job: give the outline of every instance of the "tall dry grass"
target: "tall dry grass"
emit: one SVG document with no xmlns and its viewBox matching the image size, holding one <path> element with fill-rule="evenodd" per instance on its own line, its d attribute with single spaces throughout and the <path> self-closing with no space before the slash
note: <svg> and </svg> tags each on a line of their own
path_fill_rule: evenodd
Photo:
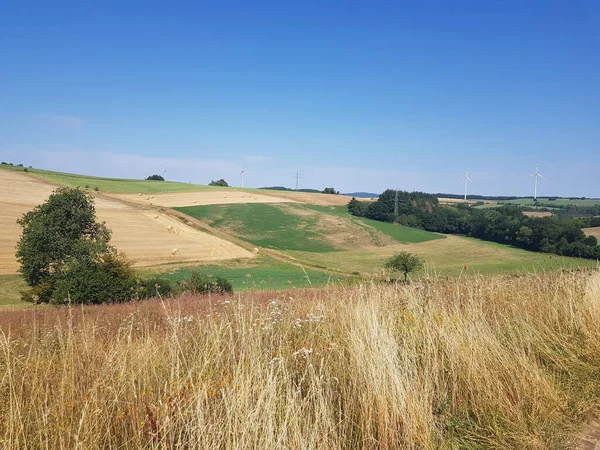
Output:
<svg viewBox="0 0 600 450">
<path fill-rule="evenodd" d="M 600 395 L 600 273 L 566 273 L 509 278 L 485 278 L 395 286 L 376 285 L 282 293 L 253 293 L 234 297 L 190 298 L 112 306 L 3 313 L 0 322 L 0 448 L 146 448 L 259 449 L 492 448 L 568 448 L 581 424 L 591 415 Z"/>
</svg>

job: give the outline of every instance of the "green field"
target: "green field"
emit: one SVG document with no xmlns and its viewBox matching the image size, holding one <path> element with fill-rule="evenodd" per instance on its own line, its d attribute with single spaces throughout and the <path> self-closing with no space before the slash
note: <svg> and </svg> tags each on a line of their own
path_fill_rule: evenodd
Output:
<svg viewBox="0 0 600 450">
<path fill-rule="evenodd" d="M 412 228 L 350 216 L 345 207 L 330 207 L 294 204 L 278 205 L 264 204 L 217 205 L 174 208 L 182 212 L 207 223 L 212 227 L 225 231 L 239 238 L 261 247 L 287 251 L 301 251 L 319 253 L 333 252 L 354 247 L 359 244 L 365 245 L 364 238 L 375 245 L 379 245 L 385 236 L 396 242 L 407 243 L 415 243 L 445 238 L 444 236 Z M 359 235 L 364 235 L 363 242 L 354 242 Z"/>
<path fill-rule="evenodd" d="M 93 189 L 97 187 L 101 191 L 115 193 L 136 193 L 141 192 L 154 194 L 161 193 L 195 191 L 209 189 L 219 189 L 203 185 L 164 181 L 152 181 L 128 179 L 110 178 L 105 178 L 72 174 L 56 172 L 33 168 L 27 170 L 30 174 L 57 184 L 73 187 L 77 187 Z M 16 171 L 24 171 L 23 167 L 4 165 L 0 165 L 1 169 Z"/>
<path fill-rule="evenodd" d="M 598 267 L 598 263 L 594 260 L 566 257 L 543 253 L 532 252 L 500 244 L 459 236 L 448 236 L 446 240 L 404 245 L 393 245 L 367 251 L 354 250 L 333 254 L 316 254 L 308 252 L 296 251 L 289 252 L 296 260 L 308 264 L 318 264 L 343 273 L 358 272 L 362 275 L 368 276 L 378 273 L 384 266 L 386 261 L 397 251 L 408 251 L 421 257 L 426 262 L 426 269 L 420 275 L 429 274 L 439 276 L 456 276 L 460 274 L 497 274 L 535 272 L 562 269 Z"/>
<path fill-rule="evenodd" d="M 223 277 L 232 283 L 234 291 L 250 289 L 256 289 L 279 290 L 293 288 L 302 288 L 320 286 L 336 282 L 344 281 L 346 277 L 339 275 L 334 275 L 309 269 L 304 270 L 299 267 L 282 264 L 275 264 L 271 263 L 264 266 L 231 268 L 216 266 L 204 266 L 197 269 L 214 277 Z M 174 281 L 180 281 L 189 277 L 191 267 L 184 267 L 164 274 L 168 278 Z"/>
<path fill-rule="evenodd" d="M 20 299 L 20 292 L 27 288 L 26 284 L 19 275 L 0 275 L 0 309 L 22 305 L 24 305 Z"/>
</svg>

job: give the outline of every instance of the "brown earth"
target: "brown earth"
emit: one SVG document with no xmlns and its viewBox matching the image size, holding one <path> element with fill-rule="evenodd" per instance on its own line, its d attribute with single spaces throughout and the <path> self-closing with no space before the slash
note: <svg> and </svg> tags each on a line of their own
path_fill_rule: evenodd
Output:
<svg viewBox="0 0 600 450">
<path fill-rule="evenodd" d="M 118 250 L 123 252 L 139 266 L 146 266 L 174 262 L 213 261 L 237 258 L 253 257 L 252 253 L 228 241 L 193 228 L 162 212 L 149 208 L 122 203 L 114 199 L 96 196 L 96 211 L 99 220 L 106 221 L 108 227 L 113 231 L 112 242 Z M 20 172 L 1 171 L 0 176 L 0 238 L 0 274 L 13 274 L 17 272 L 18 266 L 15 256 L 15 248 L 22 229 L 16 222 L 21 216 L 46 200 L 56 186 L 42 181 Z"/>
</svg>

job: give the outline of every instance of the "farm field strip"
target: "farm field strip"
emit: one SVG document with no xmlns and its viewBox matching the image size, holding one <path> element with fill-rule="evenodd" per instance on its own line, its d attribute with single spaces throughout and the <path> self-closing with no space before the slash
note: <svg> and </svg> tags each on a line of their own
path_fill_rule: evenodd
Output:
<svg viewBox="0 0 600 450">
<path fill-rule="evenodd" d="M 149 209 L 127 205 L 108 198 L 96 197 L 96 211 L 99 220 L 104 221 L 113 232 L 112 241 L 116 248 L 134 260 L 135 265 L 142 266 L 170 262 L 215 261 L 233 258 L 253 258 L 252 253 L 230 242 L 188 226 L 163 213 Z M 15 274 L 18 267 L 14 254 L 21 230 L 16 222 L 23 214 L 44 201 L 56 187 L 42 182 L 27 174 L 9 171 L 2 171 L 0 181 L 0 222 L 3 232 L 0 236 L 0 274 Z"/>
<path fill-rule="evenodd" d="M 143 191 L 136 194 L 108 194 L 112 197 L 116 199 L 148 206 L 153 205 L 168 207 L 181 207 L 199 205 L 235 204 L 272 203 L 293 202 L 293 200 L 264 195 L 262 194 L 224 188 L 194 192 L 146 194 Z"/>
</svg>

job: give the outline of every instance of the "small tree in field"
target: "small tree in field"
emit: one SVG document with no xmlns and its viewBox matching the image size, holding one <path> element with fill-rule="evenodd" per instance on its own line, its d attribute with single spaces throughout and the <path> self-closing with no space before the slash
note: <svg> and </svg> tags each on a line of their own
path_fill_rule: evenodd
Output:
<svg viewBox="0 0 600 450">
<path fill-rule="evenodd" d="M 419 257 L 408 252 L 403 251 L 394 254 L 388 261 L 385 265 L 385 267 L 393 272 L 396 272 L 404 274 L 404 280 L 407 281 L 409 273 L 414 272 L 420 270 L 423 266 L 423 261 Z"/>
<path fill-rule="evenodd" d="M 146 177 L 146 180 L 153 181 L 165 181 L 164 177 L 160 175 L 155 175 L 157 174 Z"/>
<path fill-rule="evenodd" d="M 23 293 L 22 300 L 44 302 L 63 303 L 69 300 L 81 303 L 111 300 L 127 300 L 131 298 L 135 281 L 134 273 L 130 266 L 109 243 L 111 231 L 104 224 L 96 222 L 94 202 L 90 194 L 78 189 L 68 188 L 60 188 L 53 193 L 44 204 L 38 206 L 23 216 L 18 222 L 23 228 L 22 236 L 18 243 L 16 256 L 20 263 L 20 271 L 31 290 Z"/>
</svg>

